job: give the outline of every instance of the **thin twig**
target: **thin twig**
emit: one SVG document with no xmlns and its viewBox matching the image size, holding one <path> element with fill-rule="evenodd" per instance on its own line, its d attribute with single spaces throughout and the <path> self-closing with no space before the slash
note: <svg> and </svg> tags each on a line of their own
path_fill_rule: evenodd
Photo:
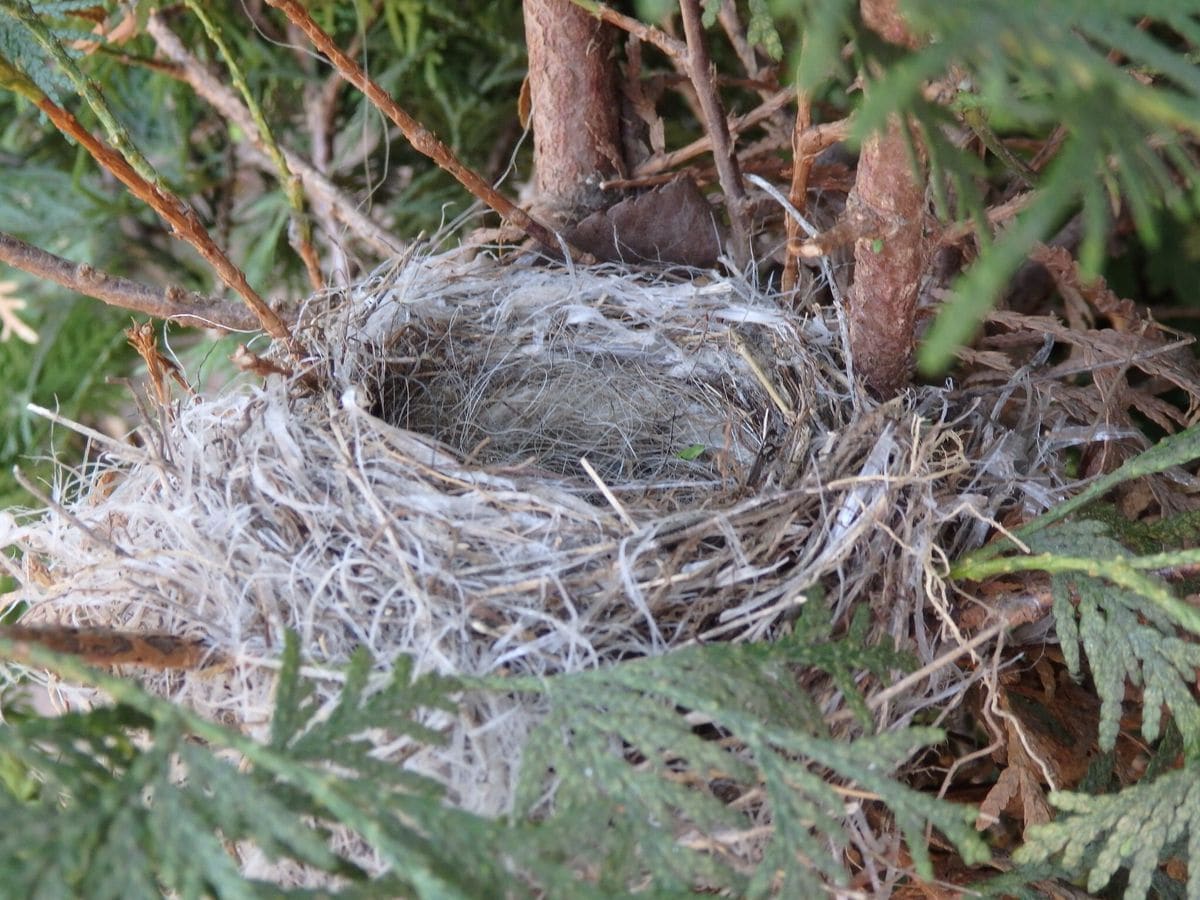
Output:
<svg viewBox="0 0 1200 900">
<path fill-rule="evenodd" d="M 985 215 L 988 225 L 994 228 L 1015 217 L 1032 203 L 1036 195 L 1034 191 L 1027 191 L 1016 195 L 1003 203 L 987 208 Z M 972 235 L 978 229 L 978 224 L 974 219 L 948 224 L 938 237 L 938 245 L 945 246 L 957 243 Z"/>
<path fill-rule="evenodd" d="M 244 274 L 215 243 L 193 210 L 172 193 L 147 181 L 118 153 L 107 146 L 88 131 L 69 111 L 43 95 L 37 99 L 37 105 L 63 133 L 76 140 L 96 161 L 125 185 L 134 196 L 151 206 L 174 230 L 177 235 L 192 245 L 213 268 L 225 283 L 235 290 L 254 311 L 263 329 L 274 338 L 286 340 L 290 336 L 288 327 L 280 317 L 249 284 Z"/>
<path fill-rule="evenodd" d="M 54 282 L 70 290 L 99 300 L 110 305 L 160 318 L 185 321 L 191 324 L 219 328 L 229 331 L 257 331 L 259 324 L 255 316 L 246 308 L 190 292 L 176 286 L 160 288 L 107 273 L 85 263 L 77 263 L 48 252 L 0 231 L 0 261 L 37 277 Z"/>
<path fill-rule="evenodd" d="M 621 29 L 638 38 L 659 48 L 662 52 L 675 59 L 684 60 L 688 54 L 687 46 L 676 38 L 659 29 L 617 11 L 603 3 L 592 0 L 571 0 L 578 6 L 586 10 L 606 23 Z"/>
<path fill-rule="evenodd" d="M 653 175 L 672 169 L 682 163 L 711 150 L 713 145 L 710 135 L 707 134 L 686 145 L 671 152 L 651 157 L 634 169 L 633 176 L 638 177 Z M 727 124 L 730 135 L 737 135 L 767 119 L 784 106 L 794 97 L 794 91 L 789 88 L 778 91 L 762 104 L 744 115 L 733 119 Z"/>
<path fill-rule="evenodd" d="M 118 440 L 102 432 L 75 421 L 55 411 L 30 402 L 26 404 L 26 411 L 47 420 L 54 424 L 71 430 L 86 438 L 97 447 L 103 447 L 106 453 L 126 461 L 144 464 L 150 461 L 150 455 L 142 448 L 124 441 Z"/>
<path fill-rule="evenodd" d="M 870 698 L 867 702 L 872 709 L 877 709 L 889 700 L 906 692 L 919 682 L 965 654 L 971 653 L 978 647 L 989 642 L 998 636 L 1008 627 L 1006 623 L 1000 623 L 985 630 L 964 643 L 953 647 L 948 651 Z"/>
<path fill-rule="evenodd" d="M 353 60 L 340 50 L 331 38 L 296 0 L 267 0 L 268 5 L 281 10 L 294 25 L 302 31 L 317 50 L 326 56 L 344 78 L 357 88 L 399 128 L 412 147 L 430 159 L 501 216 L 521 228 L 552 254 L 559 256 L 564 243 L 547 228 L 496 190 L 478 174 L 461 162 L 449 147 L 422 124 L 413 118 Z M 571 255 L 577 262 L 588 263 L 595 261 L 588 255 L 576 252 Z"/>
<path fill-rule="evenodd" d="M 166 24 L 160 13 L 150 12 L 146 29 L 164 55 L 177 65 L 183 78 L 197 94 L 247 138 L 244 148 L 257 165 L 267 170 L 274 169 L 259 137 L 251 116 L 234 92 L 220 82 L 185 47 L 178 37 Z M 381 257 L 386 258 L 403 254 L 405 246 L 361 212 L 355 200 L 344 193 L 307 160 L 287 148 L 283 148 L 284 157 L 290 171 L 299 176 L 307 193 L 314 203 L 328 203 L 339 221 L 356 237 L 372 248 Z"/>
<path fill-rule="evenodd" d="M 723 107 L 714 84 L 715 68 L 708 53 L 698 0 L 681 0 L 680 6 L 688 50 L 687 61 L 688 71 L 697 94 L 707 130 L 712 140 L 713 155 L 721 185 L 724 192 L 731 230 L 733 259 L 739 269 L 748 260 L 750 252 L 750 235 L 746 212 L 746 196 L 735 148 Z"/>
<path fill-rule="evenodd" d="M 317 252 L 312 243 L 312 222 L 306 210 L 301 183 L 290 170 L 261 109 L 245 77 L 235 54 L 215 21 L 209 16 L 204 4 L 196 0 L 184 0 L 189 10 L 200 22 L 209 39 L 213 42 L 223 59 L 231 81 L 240 94 L 254 121 L 255 132 L 273 164 L 289 206 L 292 227 L 288 229 L 288 240 L 305 267 L 312 290 L 319 291 L 325 286 Z"/>
<path fill-rule="evenodd" d="M 815 156 L 802 153 L 803 135 L 811 127 L 811 97 L 808 92 L 797 88 L 797 110 L 792 138 L 793 169 L 788 198 L 793 207 L 803 215 L 806 211 L 807 189 L 809 176 Z M 799 243 L 799 223 L 789 215 L 785 220 L 787 249 L 781 283 L 782 289 L 786 293 L 794 289 L 798 280 L 799 260 L 798 254 L 791 252 L 792 247 Z"/>
<path fill-rule="evenodd" d="M 798 106 L 797 125 L 793 140 L 793 170 L 789 201 L 795 209 L 803 213 L 813 161 L 823 150 L 848 137 L 853 121 L 852 117 L 816 126 L 806 125 L 801 129 L 800 122 L 810 115 L 807 95 L 798 94 Z M 812 259 L 828 255 L 838 248 L 852 243 L 859 238 L 872 233 L 879 223 L 864 210 L 846 211 L 838 223 L 823 233 L 809 236 L 811 240 L 803 241 L 789 219 L 787 258 L 790 264 L 798 258 Z"/>
</svg>

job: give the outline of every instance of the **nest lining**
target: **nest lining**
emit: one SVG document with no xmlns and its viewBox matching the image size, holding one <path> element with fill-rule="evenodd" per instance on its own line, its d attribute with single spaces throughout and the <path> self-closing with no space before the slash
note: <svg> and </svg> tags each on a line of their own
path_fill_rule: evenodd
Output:
<svg viewBox="0 0 1200 900">
<path fill-rule="evenodd" d="M 929 662 L 957 640 L 941 576 L 946 560 L 979 543 L 1003 508 L 1036 513 L 1058 498 L 1062 483 L 1033 430 L 1023 437 L 999 425 L 1002 398 L 989 406 L 929 387 L 879 406 L 848 382 L 834 314 L 810 307 L 800 312 L 734 278 L 676 279 L 612 270 L 561 270 L 451 254 L 408 258 L 371 276 L 345 298 L 313 300 L 304 337 L 328 386 L 314 395 L 278 377 L 179 405 L 162 422 L 144 424 L 140 448 L 112 442 L 86 468 L 63 474 L 61 507 L 0 520 L 0 545 L 20 548 L 26 563 L 9 603 L 28 603 L 27 621 L 157 631 L 202 638 L 233 663 L 218 676 L 178 672 L 149 676 L 150 686 L 215 718 L 263 734 L 285 629 L 296 630 L 326 704 L 337 695 L 340 667 L 357 647 L 367 648 L 384 671 L 399 654 L 412 654 L 423 672 L 545 674 L 581 670 L 698 641 L 770 639 L 805 602 L 821 596 L 838 623 L 860 604 L 872 607 L 874 626 Z M 522 742 L 539 713 L 510 698 L 473 697 L 462 718 L 439 718 L 450 739 L 445 747 L 389 746 L 384 754 L 444 782 L 462 807 L 492 815 L 509 808 Z M 919 710 L 965 689 L 967 676 L 944 668 L 880 710 L 881 727 L 903 727 Z M 87 691 L 55 685 L 66 703 L 90 703 Z M 829 710 L 837 704 L 831 685 L 811 686 Z"/>
</svg>

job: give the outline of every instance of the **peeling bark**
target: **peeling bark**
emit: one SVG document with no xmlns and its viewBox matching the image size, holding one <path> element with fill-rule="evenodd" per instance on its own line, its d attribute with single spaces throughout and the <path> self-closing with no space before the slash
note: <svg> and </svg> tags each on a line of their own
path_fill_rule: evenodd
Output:
<svg viewBox="0 0 1200 900">
<path fill-rule="evenodd" d="M 532 109 L 536 205 L 560 224 L 569 223 L 606 204 L 598 182 L 625 174 L 620 145 L 619 104 L 612 53 L 614 42 L 611 28 L 568 0 L 523 0 L 529 71 L 529 86 Z"/>
</svg>

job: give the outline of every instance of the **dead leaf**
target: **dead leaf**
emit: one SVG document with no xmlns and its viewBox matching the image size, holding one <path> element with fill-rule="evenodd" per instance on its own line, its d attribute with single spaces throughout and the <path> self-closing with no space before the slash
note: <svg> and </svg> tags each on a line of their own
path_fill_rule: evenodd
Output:
<svg viewBox="0 0 1200 900">
<path fill-rule="evenodd" d="M 164 409 L 169 409 L 171 399 L 167 379 L 173 379 L 189 396 L 193 392 L 176 363 L 158 350 L 157 339 L 153 325 L 149 322 L 139 324 L 135 321 L 131 327 L 125 331 L 128 343 L 142 358 L 146 364 L 150 383 L 159 406 Z"/>
<path fill-rule="evenodd" d="M 721 229 L 705 197 L 692 180 L 685 177 L 620 202 L 608 209 L 595 212 L 566 232 L 565 236 L 572 244 L 602 260 L 665 264 L 679 264 L 700 268 L 710 268 L 716 264 L 722 246 Z"/>
<path fill-rule="evenodd" d="M 983 830 L 1000 818 L 1002 813 L 1008 811 L 1021 817 L 1024 830 L 1031 825 L 1048 823 L 1053 818 L 1041 786 L 1039 777 L 1027 758 L 1018 763 L 1011 763 L 1001 771 L 997 780 L 982 802 L 976 824 L 977 830 Z"/>
</svg>

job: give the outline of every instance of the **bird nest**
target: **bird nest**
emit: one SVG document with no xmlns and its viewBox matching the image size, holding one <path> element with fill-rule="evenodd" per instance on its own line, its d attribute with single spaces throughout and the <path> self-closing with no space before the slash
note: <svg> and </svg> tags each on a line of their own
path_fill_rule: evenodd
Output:
<svg viewBox="0 0 1200 900">
<path fill-rule="evenodd" d="M 1028 427 L 1016 432 L 1005 425 L 1013 384 L 1002 379 L 974 393 L 925 386 L 882 404 L 858 389 L 843 349 L 838 315 L 802 295 L 780 298 L 738 278 L 607 269 L 564 269 L 452 253 L 410 257 L 380 270 L 348 292 L 310 300 L 298 338 L 310 354 L 304 373 L 236 384 L 216 397 L 177 400 L 143 422 L 136 443 L 95 438 L 89 464 L 63 473 L 50 508 L 3 517 L 0 544 L 21 550 L 20 585 L 4 605 L 26 604 L 25 621 L 178 635 L 224 665 L 145 675 L 150 688 L 255 735 L 265 734 L 285 633 L 296 632 L 321 702 L 332 702 L 350 654 L 364 647 L 382 671 L 404 653 L 423 671 L 547 675 L 601 666 L 698 642 L 770 640 L 786 632 L 804 604 L 821 603 L 837 629 L 859 608 L 871 609 L 871 628 L 929 663 L 962 641 L 944 578 L 948 560 L 979 544 L 1003 513 L 1035 514 L 1060 499 L 1063 482 L 1053 449 L 1040 437 L 1046 422 L 1069 423 L 1071 412 L 1027 402 Z M 455 803 L 491 815 L 509 809 L 522 743 L 539 711 L 493 695 L 444 726 L 449 741 L 438 747 L 387 746 L 379 753 L 445 782 Z M 877 707 L 880 729 L 904 726 L 924 707 L 951 705 L 970 677 L 959 667 L 942 665 Z M 91 702 L 87 690 L 53 685 L 67 704 Z M 861 686 L 868 697 L 888 687 L 869 677 Z"/>
</svg>

